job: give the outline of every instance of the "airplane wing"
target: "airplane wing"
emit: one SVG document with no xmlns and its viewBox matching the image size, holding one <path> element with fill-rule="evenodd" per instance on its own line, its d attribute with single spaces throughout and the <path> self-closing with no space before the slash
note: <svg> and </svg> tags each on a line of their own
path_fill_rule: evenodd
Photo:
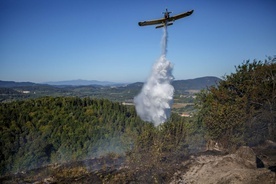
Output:
<svg viewBox="0 0 276 184">
<path fill-rule="evenodd" d="M 148 21 L 138 22 L 138 25 L 141 26 L 153 25 L 160 24 L 164 24 L 167 20 L 167 23 L 177 20 L 181 18 L 183 18 L 187 16 L 190 16 L 193 12 L 195 10 L 193 10 L 180 14 L 170 17 L 167 19 L 164 18 L 160 19 L 152 20 Z"/>
<path fill-rule="evenodd" d="M 144 26 L 151 25 L 160 24 L 165 22 L 165 21 L 164 17 L 163 19 L 159 19 L 147 21 L 139 22 L 138 23 L 139 26 Z"/>
<path fill-rule="evenodd" d="M 190 16 L 192 14 L 194 10 L 192 10 L 190 11 L 176 15 L 169 18 L 168 21 L 173 21 L 183 18 L 187 16 Z"/>
</svg>

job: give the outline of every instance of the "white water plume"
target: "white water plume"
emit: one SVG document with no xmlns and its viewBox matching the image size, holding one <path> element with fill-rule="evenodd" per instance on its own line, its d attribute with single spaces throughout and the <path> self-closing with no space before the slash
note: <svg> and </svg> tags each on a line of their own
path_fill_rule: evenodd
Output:
<svg viewBox="0 0 276 184">
<path fill-rule="evenodd" d="M 165 25 L 162 40 L 162 52 L 161 56 L 155 63 L 152 68 L 151 73 L 144 85 L 139 95 L 134 98 L 134 101 L 137 113 L 141 118 L 142 120 L 146 121 L 153 122 L 155 126 L 165 122 L 169 118 L 172 104 L 173 100 L 174 89 L 171 83 L 174 78 L 172 72 L 173 67 L 171 63 L 166 59 L 167 45 L 167 29 Z"/>
</svg>

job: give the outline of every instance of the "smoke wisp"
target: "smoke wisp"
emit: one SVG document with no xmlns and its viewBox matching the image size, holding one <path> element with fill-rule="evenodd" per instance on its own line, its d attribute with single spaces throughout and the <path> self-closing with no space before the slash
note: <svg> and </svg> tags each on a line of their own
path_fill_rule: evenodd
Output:
<svg viewBox="0 0 276 184">
<path fill-rule="evenodd" d="M 143 121 L 153 122 L 155 126 L 165 122 L 169 118 L 173 101 L 174 88 L 171 84 L 174 78 L 172 72 L 173 67 L 171 63 L 166 59 L 167 47 L 167 38 L 168 40 L 167 29 L 165 25 L 162 40 L 162 53 L 159 59 L 153 65 L 151 73 L 146 82 L 145 82 L 141 91 L 134 99 L 135 106 L 137 113 Z"/>
</svg>

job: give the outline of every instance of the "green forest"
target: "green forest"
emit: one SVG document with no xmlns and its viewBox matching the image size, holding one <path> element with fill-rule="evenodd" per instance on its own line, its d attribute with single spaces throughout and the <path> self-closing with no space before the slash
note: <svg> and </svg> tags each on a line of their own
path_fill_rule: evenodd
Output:
<svg viewBox="0 0 276 184">
<path fill-rule="evenodd" d="M 98 99 L 74 97 L 43 97 L 5 103 L 0 103 L 0 174 L 14 173 L 43 166 L 52 163 L 63 163 L 71 161 L 83 160 L 110 154 L 124 156 L 133 167 L 150 168 L 146 171 L 157 173 L 154 168 L 162 167 L 166 171 L 166 163 L 174 161 L 179 157 L 200 151 L 209 139 L 217 141 L 230 152 L 242 145 L 255 145 L 267 139 L 276 141 L 276 58 L 270 57 L 263 61 L 247 61 L 236 67 L 236 72 L 226 76 L 217 85 L 204 90 L 197 94 L 196 103 L 197 110 L 193 117 L 185 118 L 173 113 L 168 121 L 157 127 L 150 123 L 142 121 L 137 115 L 134 106 L 126 106 L 118 102 L 113 102 L 106 99 Z"/>
<path fill-rule="evenodd" d="M 70 160 L 79 160 L 98 156 L 102 154 L 110 152 L 121 153 L 129 149 L 132 143 L 132 137 L 140 131 L 145 124 L 136 115 L 134 108 L 130 108 L 104 99 L 95 99 L 71 97 L 46 97 L 37 99 L 1 104 L 0 112 L 1 132 L 1 173 L 8 171 L 19 171 L 28 168 L 33 168 L 38 167 L 44 164 L 59 162 L 64 162 Z"/>
</svg>

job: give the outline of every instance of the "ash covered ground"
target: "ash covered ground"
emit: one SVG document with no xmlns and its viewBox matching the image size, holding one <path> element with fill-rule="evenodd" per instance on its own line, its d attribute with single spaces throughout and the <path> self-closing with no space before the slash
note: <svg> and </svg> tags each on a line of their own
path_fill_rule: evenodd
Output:
<svg viewBox="0 0 276 184">
<path fill-rule="evenodd" d="M 204 151 L 190 155 L 186 155 L 182 153 L 172 154 L 164 156 L 157 161 L 144 155 L 144 162 L 140 163 L 134 162 L 128 155 L 124 156 L 119 156 L 115 154 L 110 154 L 104 157 L 96 158 L 80 161 L 61 164 L 52 164 L 39 168 L 23 172 L 5 175 L 0 177 L 0 182 L 5 184 L 12 183 L 102 183 L 188 183 L 215 183 L 219 184 L 226 183 L 263 183 L 272 184 L 276 183 L 276 175 L 275 171 L 276 165 L 276 143 L 271 141 L 267 141 L 262 144 L 252 148 L 245 146 L 240 147 L 235 153 L 228 153 L 216 147 L 210 148 Z"/>
</svg>

